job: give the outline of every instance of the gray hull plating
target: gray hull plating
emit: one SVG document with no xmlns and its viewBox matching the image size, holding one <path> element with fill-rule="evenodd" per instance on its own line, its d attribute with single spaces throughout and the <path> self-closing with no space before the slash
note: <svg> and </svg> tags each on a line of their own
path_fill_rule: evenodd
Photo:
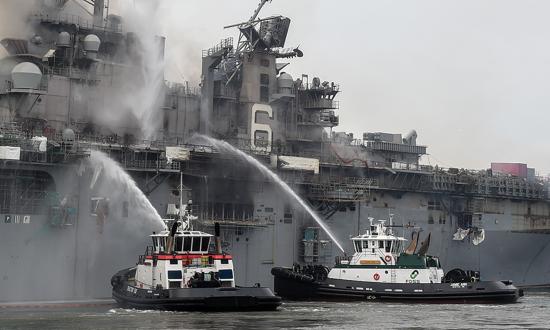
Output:
<svg viewBox="0 0 550 330">
<path fill-rule="evenodd" d="M 130 213 L 128 218 L 107 221 L 101 231 L 96 217 L 90 215 L 88 207 L 91 194 L 84 189 L 80 196 L 79 220 L 77 224 L 60 228 L 51 226 L 47 215 L 32 216 L 30 224 L 1 223 L 0 238 L 4 244 L 0 256 L 7 263 L 0 270 L 0 291 L 4 300 L 62 299 L 92 297 L 106 297 L 110 295 L 109 278 L 117 270 L 133 263 L 148 242 L 143 234 L 151 231 L 151 225 L 135 219 L 140 215 Z M 327 219 L 327 223 L 341 242 L 347 242 L 350 235 L 354 235 L 368 224 L 368 216 L 382 219 L 387 218 L 389 212 L 395 214 L 395 224 L 412 223 L 423 230 L 422 236 L 432 232 L 430 252 L 439 255 L 444 269 L 462 268 L 480 271 L 482 280 L 512 280 L 517 286 L 550 284 L 550 235 L 514 231 L 509 215 L 484 214 L 482 220 L 486 225 L 486 239 L 476 247 L 467 238 L 463 241 L 455 241 L 451 239 L 457 227 L 456 220 L 451 214 L 444 223 L 429 223 L 430 215 L 433 211 L 420 208 L 412 201 L 426 197 L 421 194 L 411 194 L 410 199 L 404 198 L 398 201 L 387 199 L 391 207 L 379 207 L 365 202 L 357 203 L 354 210 L 339 211 Z M 300 208 L 292 206 L 292 217 L 284 214 L 289 202 L 283 198 L 277 188 L 266 185 L 263 190 L 255 195 L 255 217 L 259 222 L 254 226 L 222 226 L 222 236 L 225 250 L 234 256 L 237 285 L 250 286 L 259 283 L 273 288 L 273 279 L 270 273 L 271 268 L 277 266 L 287 267 L 303 260 L 302 238 L 303 228 L 314 225 Z M 157 210 L 164 210 L 169 187 L 163 184 L 149 196 Z M 318 261 L 332 266 L 335 256 L 340 254 L 335 245 L 327 244 L 326 255 Z M 81 187 L 89 183 L 90 177 L 81 177 Z M 114 206 L 110 212 L 114 214 L 121 211 Z M 344 244 L 348 252 L 352 251 L 352 245 Z"/>
</svg>

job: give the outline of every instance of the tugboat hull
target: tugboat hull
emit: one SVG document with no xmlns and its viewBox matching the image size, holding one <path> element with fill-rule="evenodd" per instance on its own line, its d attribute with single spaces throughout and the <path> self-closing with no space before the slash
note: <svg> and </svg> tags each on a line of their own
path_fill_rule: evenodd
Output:
<svg viewBox="0 0 550 330">
<path fill-rule="evenodd" d="M 227 287 L 205 288 L 151 289 L 145 289 L 137 287 L 128 281 L 127 277 L 121 275 L 124 271 L 113 276 L 112 282 L 113 287 L 112 294 L 119 306 L 127 308 L 185 311 L 193 310 L 214 311 L 242 311 L 275 310 L 281 303 L 281 298 L 274 295 L 272 291 L 268 288 L 262 287 Z"/>
<path fill-rule="evenodd" d="M 518 289 L 507 281 L 486 281 L 466 283 L 393 283 L 338 280 L 328 278 L 322 281 L 316 281 L 312 277 L 295 272 L 288 268 L 276 267 L 271 271 L 274 276 L 275 292 L 283 298 L 300 300 L 305 299 L 330 300 L 360 300 L 393 301 L 431 303 L 512 303 L 517 301 L 523 294 L 522 290 Z"/>
</svg>

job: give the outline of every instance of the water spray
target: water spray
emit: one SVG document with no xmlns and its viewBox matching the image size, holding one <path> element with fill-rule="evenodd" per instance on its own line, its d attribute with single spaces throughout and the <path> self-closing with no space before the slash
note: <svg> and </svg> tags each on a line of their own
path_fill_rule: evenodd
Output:
<svg viewBox="0 0 550 330">
<path fill-rule="evenodd" d="M 157 223 L 166 230 L 168 229 L 162 220 L 156 209 L 152 205 L 148 199 L 140 189 L 132 178 L 119 164 L 104 153 L 100 151 L 92 150 L 89 161 L 95 170 L 92 180 L 93 185 L 100 174 L 104 176 L 115 185 L 121 185 L 126 188 L 129 193 L 134 197 L 137 205 L 144 208 L 146 211 L 153 219 Z"/>
<path fill-rule="evenodd" d="M 255 158 L 236 148 L 227 142 L 219 140 L 200 134 L 194 135 L 200 139 L 204 139 L 217 148 L 223 151 L 230 152 L 243 158 L 260 170 L 265 175 L 269 177 L 274 181 L 306 210 L 343 253 L 345 252 L 342 246 L 323 221 L 306 203 L 303 199 L 298 196 L 296 192 L 288 186 L 288 184 L 281 179 L 277 174 L 273 172 L 263 164 Z"/>
</svg>

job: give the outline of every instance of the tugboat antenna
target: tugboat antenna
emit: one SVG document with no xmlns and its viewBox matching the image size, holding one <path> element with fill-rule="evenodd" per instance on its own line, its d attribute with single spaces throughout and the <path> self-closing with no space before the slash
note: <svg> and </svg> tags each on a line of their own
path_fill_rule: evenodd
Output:
<svg viewBox="0 0 550 330">
<path fill-rule="evenodd" d="M 179 194 L 179 216 L 180 220 L 182 219 L 183 203 L 183 184 L 182 175 L 182 171 L 180 171 L 180 177 Z"/>
</svg>

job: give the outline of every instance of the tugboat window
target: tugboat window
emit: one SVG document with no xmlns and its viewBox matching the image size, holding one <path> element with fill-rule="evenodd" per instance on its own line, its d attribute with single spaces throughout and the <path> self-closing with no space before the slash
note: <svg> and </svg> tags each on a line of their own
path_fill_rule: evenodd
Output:
<svg viewBox="0 0 550 330">
<path fill-rule="evenodd" d="M 369 241 L 363 241 L 363 249 L 368 249 L 369 247 Z"/>
<path fill-rule="evenodd" d="M 192 240 L 192 250 L 195 251 L 200 251 L 200 237 L 193 237 Z"/>
<path fill-rule="evenodd" d="M 384 248 L 384 241 L 380 240 L 379 243 L 379 247 L 380 249 Z"/>
<path fill-rule="evenodd" d="M 176 240 L 175 249 L 177 251 L 182 251 L 183 245 L 183 237 L 176 237 L 175 240 Z"/>
<path fill-rule="evenodd" d="M 386 252 L 390 252 L 391 250 L 391 241 L 387 240 L 389 241 L 386 241 L 386 249 L 385 247 Z"/>
<path fill-rule="evenodd" d="M 153 246 L 155 251 L 158 250 L 158 239 L 155 237 L 151 238 L 153 239 Z"/>
<path fill-rule="evenodd" d="M 164 252 L 165 251 L 166 243 L 165 239 L 166 238 L 163 237 L 159 238 L 160 249 L 159 250 L 160 252 Z"/>
<path fill-rule="evenodd" d="M 169 270 L 168 273 L 168 279 L 172 280 L 173 279 L 182 279 L 182 271 L 180 270 Z"/>
<path fill-rule="evenodd" d="M 209 237 L 202 237 L 201 248 L 203 252 L 207 252 L 208 251 L 209 243 Z"/>
<path fill-rule="evenodd" d="M 219 278 L 223 280 L 226 279 L 233 279 L 233 273 L 231 269 L 224 269 L 219 271 Z"/>
<path fill-rule="evenodd" d="M 189 237 L 184 237 L 183 251 L 190 251 L 191 249 L 191 238 Z"/>
</svg>

